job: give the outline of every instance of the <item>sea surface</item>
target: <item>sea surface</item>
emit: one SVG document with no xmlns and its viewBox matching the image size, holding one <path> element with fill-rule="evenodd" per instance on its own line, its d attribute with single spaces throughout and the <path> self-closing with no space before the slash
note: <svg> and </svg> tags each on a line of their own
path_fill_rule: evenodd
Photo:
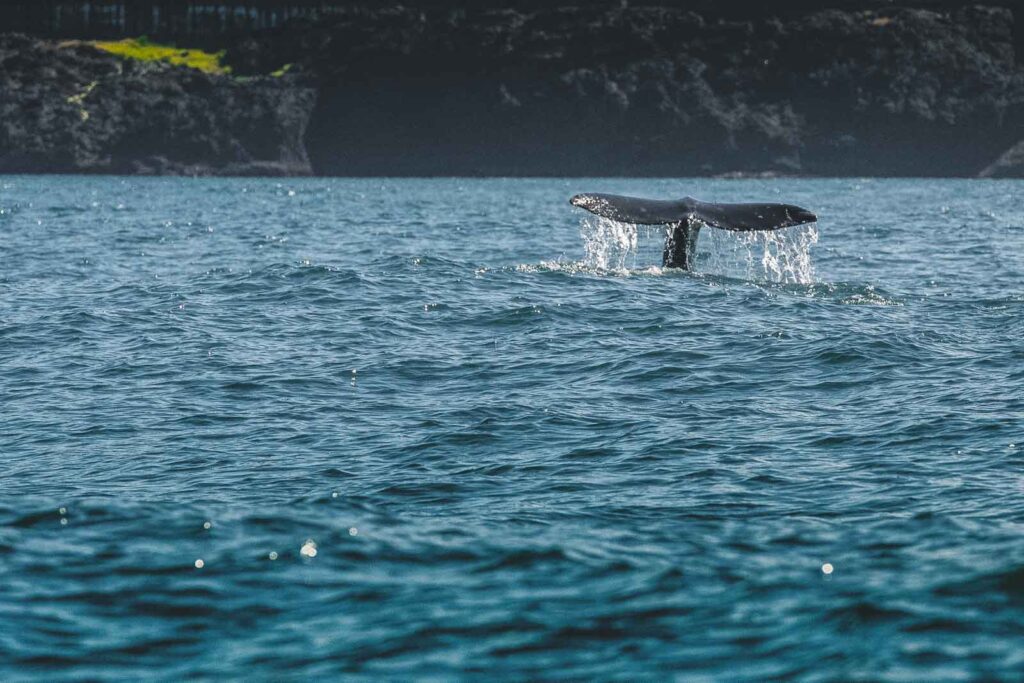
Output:
<svg viewBox="0 0 1024 683">
<path fill-rule="evenodd" d="M 364 677 L 393 679 L 984 680 L 1024 679 L 1024 182 L 955 180 L 313 179 L 169 179 L 0 176 L 0 676 L 3 680 Z M 581 190 L 725 201 L 782 200 L 815 210 L 820 223 L 765 236 L 702 231 L 695 273 L 660 269 L 661 231 L 598 221 L 567 204 Z"/>
</svg>

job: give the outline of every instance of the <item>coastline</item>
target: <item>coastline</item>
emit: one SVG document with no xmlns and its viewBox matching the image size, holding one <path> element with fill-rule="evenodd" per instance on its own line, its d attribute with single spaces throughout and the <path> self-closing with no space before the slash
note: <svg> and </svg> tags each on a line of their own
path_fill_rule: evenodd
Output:
<svg viewBox="0 0 1024 683">
<path fill-rule="evenodd" d="M 781 18 L 729 19 L 658 7 L 447 11 L 394 6 L 343 13 L 323 22 L 297 21 L 241 39 L 225 39 L 222 58 L 232 73 L 208 73 L 185 66 L 120 57 L 81 43 L 0 34 L 0 173 L 44 172 L 178 175 L 564 177 L 1024 177 L 1024 58 L 1014 47 L 1015 14 L 1006 8 L 819 10 Z"/>
</svg>

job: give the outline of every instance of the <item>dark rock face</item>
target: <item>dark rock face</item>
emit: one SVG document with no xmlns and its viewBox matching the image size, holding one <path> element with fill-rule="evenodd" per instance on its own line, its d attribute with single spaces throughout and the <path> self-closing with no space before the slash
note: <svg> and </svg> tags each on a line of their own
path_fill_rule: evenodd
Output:
<svg viewBox="0 0 1024 683">
<path fill-rule="evenodd" d="M 778 17 L 763 9 L 748 20 L 697 14 L 678 7 L 557 7 L 524 11 L 505 9 L 444 9 L 439 1 L 425 8 L 394 6 L 353 7 L 313 25 L 296 20 L 283 28 L 234 41 L 226 55 L 236 74 L 265 74 L 292 63 L 288 77 L 214 78 L 182 68 L 123 61 L 83 46 L 62 46 L 16 37 L 0 37 L 0 169 L 156 173 L 310 173 L 346 175 L 878 175 L 1021 176 L 1024 133 L 1024 55 L 1018 51 L 1024 19 L 1005 8 L 980 6 L 944 11 L 908 8 L 796 11 Z"/>
<path fill-rule="evenodd" d="M 212 76 L 192 69 L 120 59 L 84 45 L 43 42 L 17 35 L 0 36 L 0 172 L 101 172 L 105 173 L 285 175 L 310 174 L 311 169 L 303 141 L 316 92 L 289 79 L 262 78 L 244 82 L 224 76 Z"/>
<path fill-rule="evenodd" d="M 335 174 L 378 174 L 695 175 L 749 173 L 867 175 L 976 175 L 1024 137 L 1024 72 L 1014 54 L 1014 15 L 1005 8 L 969 7 L 947 13 L 916 9 L 856 12 L 832 10 L 744 21 L 708 18 L 678 8 L 567 8 L 520 12 L 510 10 L 446 11 L 393 8 L 349 12 L 330 25 L 310 26 L 249 42 L 247 54 L 274 63 L 293 60 L 321 78 L 321 94 L 307 140 L 316 172 Z"/>
</svg>

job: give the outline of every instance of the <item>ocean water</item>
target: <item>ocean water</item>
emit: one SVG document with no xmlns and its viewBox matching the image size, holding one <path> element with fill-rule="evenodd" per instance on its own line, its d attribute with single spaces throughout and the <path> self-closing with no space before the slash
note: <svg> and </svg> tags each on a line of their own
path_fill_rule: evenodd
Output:
<svg viewBox="0 0 1024 683">
<path fill-rule="evenodd" d="M 1021 679 L 1024 667 L 1024 182 L 1014 181 L 874 180 L 358 179 L 145 179 L 6 176 L 0 187 L 0 679 L 210 678 L 276 679 L 345 674 L 389 678 L 620 678 L 862 680 Z M 819 225 L 749 238 L 704 229 L 695 273 L 660 270 L 660 232 L 592 221 L 566 202 L 577 191 L 795 202 L 819 213 Z"/>
</svg>

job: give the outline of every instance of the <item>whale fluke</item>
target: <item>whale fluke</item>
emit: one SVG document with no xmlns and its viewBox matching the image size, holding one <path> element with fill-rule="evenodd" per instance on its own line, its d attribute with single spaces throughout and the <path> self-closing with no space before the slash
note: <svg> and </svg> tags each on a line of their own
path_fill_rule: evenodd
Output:
<svg viewBox="0 0 1024 683">
<path fill-rule="evenodd" d="M 572 196 L 570 203 L 600 216 L 629 223 L 649 225 L 673 225 L 665 245 L 663 264 L 667 267 L 689 268 L 689 255 L 693 250 L 700 227 L 707 226 L 736 231 L 759 231 L 780 229 L 814 222 L 818 219 L 812 211 L 793 205 L 774 203 L 716 203 L 702 202 L 691 197 L 675 200 L 657 200 L 617 195 L 588 193 Z"/>
<path fill-rule="evenodd" d="M 636 224 L 673 224 L 695 219 L 705 225 L 735 231 L 773 230 L 817 221 L 815 214 L 805 209 L 794 205 L 773 203 L 714 203 L 704 202 L 688 197 L 678 200 L 657 200 L 606 194 L 589 194 L 578 194 L 571 198 L 570 203 L 600 216 Z"/>
</svg>

